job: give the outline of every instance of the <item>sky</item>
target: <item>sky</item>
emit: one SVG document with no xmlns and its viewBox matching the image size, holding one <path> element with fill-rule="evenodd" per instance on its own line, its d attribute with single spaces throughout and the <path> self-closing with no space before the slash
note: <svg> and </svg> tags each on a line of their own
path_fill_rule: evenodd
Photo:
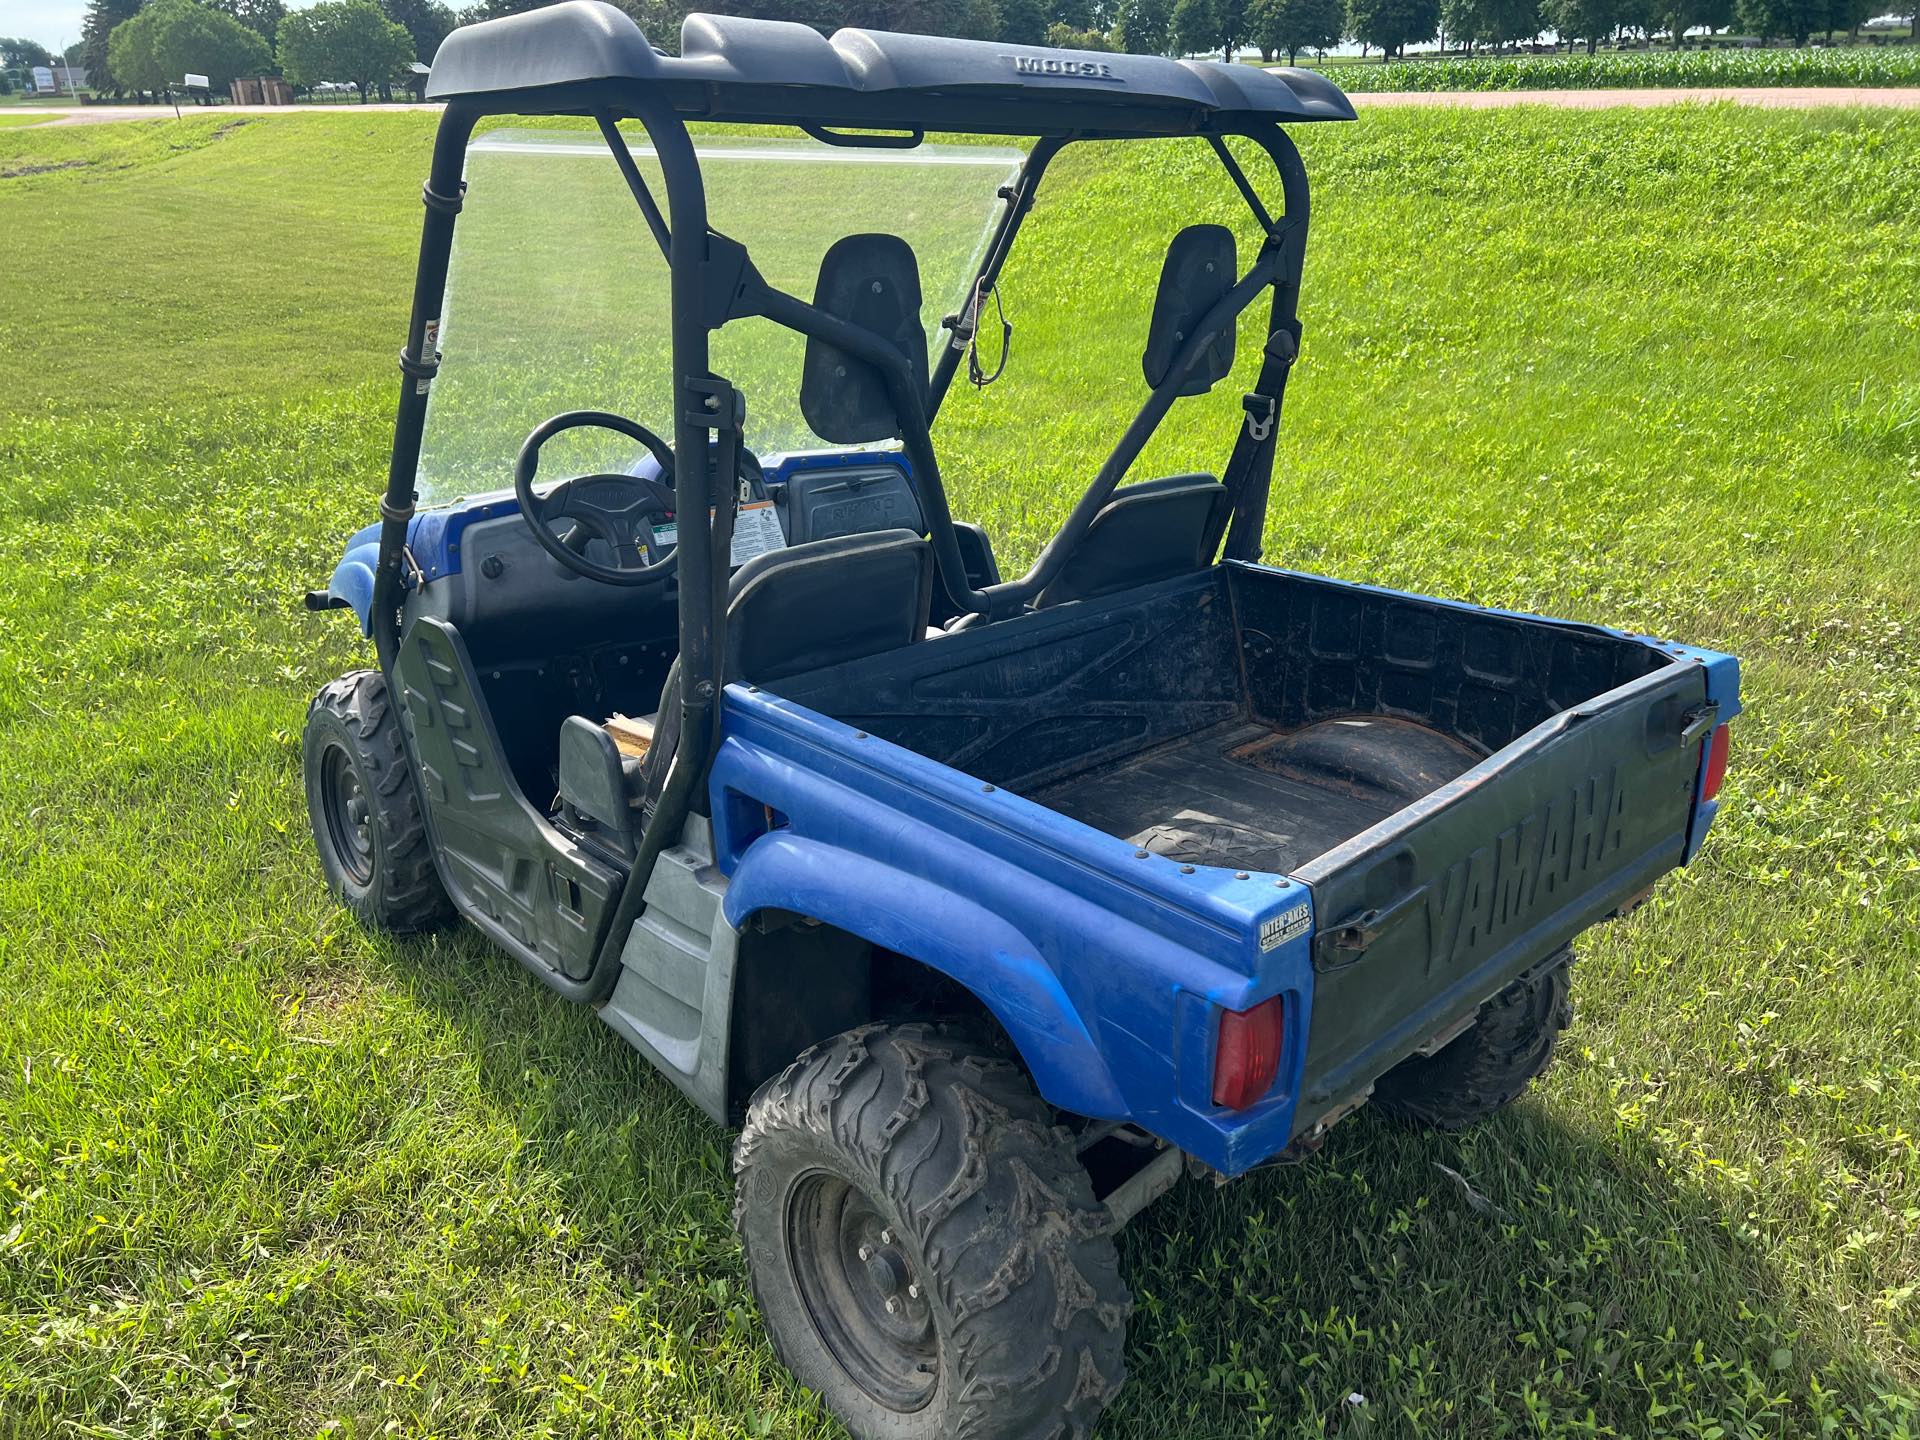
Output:
<svg viewBox="0 0 1920 1440">
<path fill-rule="evenodd" d="M 85 0 L 0 0 L 0 34 L 31 39 L 56 52 L 78 39 L 86 8 Z"/>
</svg>

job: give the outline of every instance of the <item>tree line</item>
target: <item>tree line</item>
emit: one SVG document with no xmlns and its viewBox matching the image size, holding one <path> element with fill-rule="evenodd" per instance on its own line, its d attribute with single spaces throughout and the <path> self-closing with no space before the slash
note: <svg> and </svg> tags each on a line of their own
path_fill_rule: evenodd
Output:
<svg viewBox="0 0 1920 1440">
<path fill-rule="evenodd" d="M 1499 47 L 1533 41 L 1550 28 L 1568 45 L 1583 41 L 1588 51 L 1624 32 L 1671 35 L 1676 46 L 1689 30 L 1741 27 L 1762 38 L 1787 37 L 1803 45 L 1812 34 L 1856 30 L 1878 7 L 1870 0 L 694 0 L 615 0 L 657 44 L 673 45 L 686 9 L 800 22 L 825 32 L 849 26 L 1145 54 L 1234 54 L 1252 46 L 1266 59 L 1328 49 L 1350 39 L 1391 59 L 1440 36 L 1450 45 Z M 157 92 L 196 72 L 222 88 L 235 77 L 278 71 L 298 89 L 333 80 L 386 96 L 394 78 L 413 60 L 428 61 L 455 25 L 525 11 L 552 0 L 487 0 L 457 14 L 442 0 L 322 0 L 309 9 L 289 11 L 282 0 L 90 0 L 82 38 L 68 53 L 69 62 L 86 66 L 91 87 L 103 93 Z M 47 54 L 30 41 L 0 40 L 0 53 Z"/>
<path fill-rule="evenodd" d="M 289 11 L 282 0 L 90 0 L 75 61 L 87 67 L 89 88 L 107 94 L 157 93 L 180 84 L 186 73 L 205 74 L 216 89 L 239 77 L 277 73 L 302 90 L 327 81 L 354 85 L 364 99 L 376 92 L 387 97 L 393 80 L 415 59 L 430 60 L 442 40 L 462 19 L 442 0 L 322 0 L 308 9 Z"/>
</svg>

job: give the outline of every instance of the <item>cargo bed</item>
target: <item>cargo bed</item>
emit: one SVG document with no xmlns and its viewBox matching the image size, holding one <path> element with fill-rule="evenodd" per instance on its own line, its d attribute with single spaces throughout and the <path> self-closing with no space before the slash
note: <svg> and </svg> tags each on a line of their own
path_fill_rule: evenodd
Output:
<svg viewBox="0 0 1920 1440">
<path fill-rule="evenodd" d="M 1091 770 L 1033 793 L 1038 802 L 1148 851 L 1189 864 L 1288 874 L 1454 778 L 1478 760 L 1472 748 L 1424 727 L 1383 717 L 1346 717 L 1287 732 L 1258 722 L 1231 721 Z"/>
<path fill-rule="evenodd" d="M 1470 1019 L 1476 1006 L 1684 862 L 1695 835 L 1701 728 L 1713 724 L 1705 665 L 1684 649 L 1594 627 L 1495 611 L 1230 562 L 1110 598 L 1078 602 L 778 682 L 778 694 L 1183 865 L 1290 877 L 1312 893 L 1312 1019 L 1296 1122 L 1302 1129 L 1351 1102 L 1398 1060 Z"/>
</svg>

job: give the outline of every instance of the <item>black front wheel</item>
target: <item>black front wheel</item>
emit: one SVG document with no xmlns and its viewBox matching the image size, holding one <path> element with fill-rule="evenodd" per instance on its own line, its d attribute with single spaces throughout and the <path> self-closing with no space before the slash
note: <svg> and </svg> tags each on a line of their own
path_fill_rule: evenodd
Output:
<svg viewBox="0 0 1920 1440">
<path fill-rule="evenodd" d="M 769 1337 L 784 1363 L 862 1440 L 922 1440 L 971 1434 L 1013 1440 L 1086 1436 L 1122 1382 L 1125 1321 L 1131 1307 L 1106 1219 L 1071 1143 L 1018 1067 L 944 1026 L 863 1026 L 810 1050 L 755 1095 L 735 1151 L 736 1223 Z"/>
<path fill-rule="evenodd" d="M 435 928 L 451 920 L 454 912 L 432 864 L 431 844 L 400 734 L 400 719 L 381 673 L 359 670 L 327 684 L 311 703 L 303 737 L 303 764 L 310 821 L 323 873 L 334 895 L 365 924 L 402 935 Z"/>
</svg>

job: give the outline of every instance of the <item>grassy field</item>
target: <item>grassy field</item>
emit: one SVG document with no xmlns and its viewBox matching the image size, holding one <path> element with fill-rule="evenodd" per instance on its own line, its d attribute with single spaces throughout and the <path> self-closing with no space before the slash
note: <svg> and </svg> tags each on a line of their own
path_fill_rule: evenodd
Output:
<svg viewBox="0 0 1920 1440">
<path fill-rule="evenodd" d="M 1920 319 L 1920 116 L 1685 108 L 1656 112 L 1397 112 L 1302 135 L 1318 203 L 1267 553 L 1278 564 L 1633 627 L 1741 653 L 1747 694 L 1722 821 L 1698 866 L 1579 948 L 1576 1024 L 1551 1079 L 1493 1125 L 1457 1138 L 1406 1133 L 1363 1112 L 1307 1167 L 1177 1192 L 1127 1233 L 1132 1375 L 1103 1436 L 1911 1436 L 1920 1426 Z M 365 657 L 349 623 L 298 608 L 381 485 L 429 133 L 425 116 L 349 114 L 0 131 L 5 293 L 0 336 L 0 982 L 0 1436 L 810 1436 L 836 1433 L 766 1349 L 728 1227 L 727 1143 L 609 1033 L 465 934 L 398 944 L 360 934 L 323 895 L 299 798 L 298 732 L 310 692 Z M 956 399 L 941 428 L 959 514 L 987 521 L 1004 556 L 1030 557 L 1136 404 L 1150 277 L 1174 225 L 1235 214 L 1202 149 L 1069 150 L 1005 287 L 1018 337 L 1007 379 Z M 1179 406 L 1148 467 L 1217 466 L 1242 383 Z M 1444 1164 L 1496 1207 L 1471 1206 Z"/>
<path fill-rule="evenodd" d="M 1920 85 L 1920 47 L 1903 45 L 1812 48 L 1647 50 L 1542 56 L 1420 58 L 1392 64 L 1343 64 L 1334 71 L 1341 85 L 1352 92 L 1547 90 L 1609 88 L 1716 87 L 1896 87 Z"/>
</svg>

